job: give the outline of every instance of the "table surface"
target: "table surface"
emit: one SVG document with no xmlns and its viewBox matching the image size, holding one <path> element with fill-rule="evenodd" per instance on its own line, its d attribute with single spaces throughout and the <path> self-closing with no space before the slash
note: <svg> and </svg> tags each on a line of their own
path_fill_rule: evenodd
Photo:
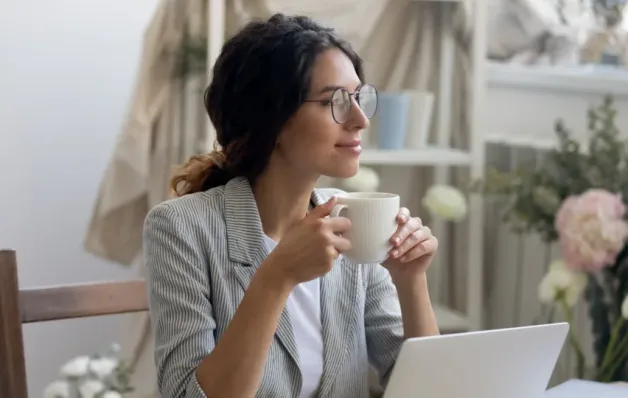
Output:
<svg viewBox="0 0 628 398">
<path fill-rule="evenodd" d="M 544 398 L 622 398 L 626 398 L 627 396 L 626 391 L 628 387 L 628 384 L 622 383 L 606 384 L 582 380 L 573 379 L 548 390 L 544 396 Z"/>
</svg>

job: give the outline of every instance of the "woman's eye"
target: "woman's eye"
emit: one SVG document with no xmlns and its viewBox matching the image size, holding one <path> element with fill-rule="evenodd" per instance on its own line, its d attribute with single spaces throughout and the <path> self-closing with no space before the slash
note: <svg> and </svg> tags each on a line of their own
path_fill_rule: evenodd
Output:
<svg viewBox="0 0 628 398">
<path fill-rule="evenodd" d="M 344 99 L 342 98 L 332 98 L 331 100 L 330 98 L 330 103 L 332 103 L 334 105 L 342 105 L 344 103 Z"/>
</svg>

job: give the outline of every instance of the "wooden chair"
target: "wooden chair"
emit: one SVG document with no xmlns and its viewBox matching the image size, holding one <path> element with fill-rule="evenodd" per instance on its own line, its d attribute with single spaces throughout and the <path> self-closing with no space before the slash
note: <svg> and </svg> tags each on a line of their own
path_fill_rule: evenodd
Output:
<svg viewBox="0 0 628 398">
<path fill-rule="evenodd" d="M 148 305 L 144 280 L 67 285 L 30 289 L 19 289 L 18 280 L 17 258 L 15 250 L 0 250 L 0 398 L 27 398 L 27 386 L 22 328 L 22 324 L 67 319 L 147 311 Z"/>
</svg>

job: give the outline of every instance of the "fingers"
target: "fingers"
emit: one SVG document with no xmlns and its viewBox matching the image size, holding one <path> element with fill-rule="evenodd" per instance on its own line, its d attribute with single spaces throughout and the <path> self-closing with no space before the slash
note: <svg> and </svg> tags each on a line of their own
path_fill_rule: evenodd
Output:
<svg viewBox="0 0 628 398">
<path fill-rule="evenodd" d="M 327 256 L 332 259 L 337 259 L 340 254 L 338 250 L 333 246 L 329 245 L 331 246 L 327 246 L 325 250 L 326 250 Z"/>
<path fill-rule="evenodd" d="M 404 207 L 400 209 L 397 216 L 397 222 L 400 224 L 405 224 L 410 218 L 410 210 Z"/>
<path fill-rule="evenodd" d="M 437 250 L 438 246 L 438 242 L 436 238 L 431 235 L 429 238 L 416 245 L 413 247 L 399 258 L 399 261 L 404 262 L 408 262 L 424 256 L 434 254 Z"/>
<path fill-rule="evenodd" d="M 423 227 L 409 234 L 406 239 L 398 246 L 393 248 L 390 252 L 391 258 L 399 258 L 407 254 L 411 250 L 415 247 L 421 244 L 432 237 L 430 229 L 427 227 Z"/>
<path fill-rule="evenodd" d="M 325 203 L 315 207 L 310 213 L 308 217 L 315 218 L 323 218 L 329 216 L 333 208 L 337 203 L 337 198 L 334 196 Z"/>
<path fill-rule="evenodd" d="M 392 245 L 396 247 L 400 245 L 412 234 L 423 227 L 421 219 L 417 217 L 409 218 L 405 223 L 400 223 L 398 228 L 391 238 Z"/>
<path fill-rule="evenodd" d="M 351 223 L 349 219 L 345 217 L 328 217 L 337 203 L 337 198 L 333 197 L 325 203 L 314 208 L 308 216 L 311 220 L 311 225 L 321 233 L 327 243 L 326 251 L 328 256 L 335 259 L 342 253 L 351 249 L 351 245 L 349 241 L 340 235 L 346 232 L 351 228 Z"/>
<path fill-rule="evenodd" d="M 347 232 L 351 227 L 351 222 L 348 218 L 342 217 L 336 217 L 332 218 L 328 218 L 321 221 L 334 233 L 337 234 L 341 234 Z"/>
<path fill-rule="evenodd" d="M 348 239 L 345 238 L 341 236 L 336 235 L 332 235 L 330 239 L 331 244 L 338 252 L 342 253 L 351 250 L 352 246 Z"/>
<path fill-rule="evenodd" d="M 340 254 L 347 251 L 351 249 L 351 243 L 347 239 L 340 236 L 334 234 L 330 234 L 328 244 L 325 249 L 328 256 L 334 259 L 338 258 Z"/>
</svg>

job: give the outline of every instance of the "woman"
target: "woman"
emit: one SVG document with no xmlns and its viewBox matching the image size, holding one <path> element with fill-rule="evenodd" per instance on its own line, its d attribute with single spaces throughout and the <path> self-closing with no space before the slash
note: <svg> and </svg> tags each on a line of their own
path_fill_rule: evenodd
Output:
<svg viewBox="0 0 628 398">
<path fill-rule="evenodd" d="M 402 208 L 389 259 L 382 266 L 353 264 L 339 255 L 351 247 L 341 234 L 351 227 L 348 219 L 327 217 L 335 203 L 336 190 L 313 188 L 321 175 L 347 179 L 358 171 L 360 134 L 375 111 L 377 94 L 373 87 L 365 84 L 361 60 L 346 43 L 308 18 L 276 15 L 267 21 L 250 23 L 224 45 L 204 99 L 222 149 L 190 160 L 172 182 L 178 197 L 156 206 L 145 219 L 144 256 L 147 269 L 152 321 L 155 332 L 159 387 L 163 398 L 198 397 L 367 397 L 368 362 L 373 363 L 385 384 L 404 338 L 437 334 L 437 326 L 429 298 L 425 274 L 438 243 L 421 221 Z"/>
</svg>

